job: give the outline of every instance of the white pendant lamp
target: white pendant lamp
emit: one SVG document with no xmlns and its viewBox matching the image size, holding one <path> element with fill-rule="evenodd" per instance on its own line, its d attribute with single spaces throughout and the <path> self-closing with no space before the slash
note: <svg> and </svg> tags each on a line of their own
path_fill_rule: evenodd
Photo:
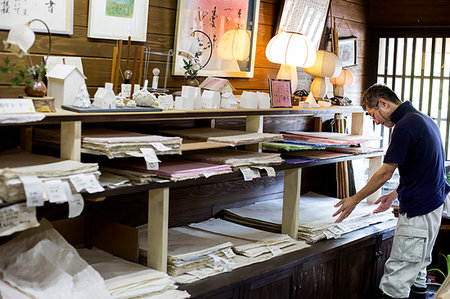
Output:
<svg viewBox="0 0 450 299">
<path fill-rule="evenodd" d="M 266 56 L 268 60 L 274 63 L 284 64 L 302 67 L 307 67 L 312 66 L 316 58 L 316 51 L 310 40 L 304 34 L 293 32 L 281 32 L 272 38 L 269 42 L 266 48 Z"/>
</svg>

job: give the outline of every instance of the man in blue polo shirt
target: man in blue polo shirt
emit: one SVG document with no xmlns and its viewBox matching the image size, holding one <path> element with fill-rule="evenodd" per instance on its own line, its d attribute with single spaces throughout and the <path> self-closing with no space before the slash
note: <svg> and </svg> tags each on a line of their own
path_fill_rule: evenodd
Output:
<svg viewBox="0 0 450 299">
<path fill-rule="evenodd" d="M 380 288 L 383 293 L 383 298 L 425 298 L 426 282 L 426 267 L 431 263 L 431 253 L 439 230 L 442 214 L 444 200 L 450 188 L 445 179 L 445 169 L 444 165 L 445 157 L 439 129 L 431 118 L 415 109 L 410 102 L 401 102 L 394 92 L 384 85 L 376 84 L 366 90 L 361 101 L 361 105 L 373 119 L 376 124 L 380 124 L 390 128 L 395 126 L 391 137 L 391 141 L 382 165 L 365 186 L 353 196 L 343 199 L 334 206 L 339 208 L 333 216 L 339 216 L 336 222 L 340 222 L 349 216 L 359 202 L 376 191 L 391 177 L 398 166 L 400 177 L 400 183 L 396 190 L 378 199 L 375 203 L 380 203 L 374 212 L 386 211 L 392 204 L 393 200 L 398 197 L 400 204 L 399 216 L 394 237 L 391 254 L 385 265 L 384 274 L 380 283 Z"/>
</svg>

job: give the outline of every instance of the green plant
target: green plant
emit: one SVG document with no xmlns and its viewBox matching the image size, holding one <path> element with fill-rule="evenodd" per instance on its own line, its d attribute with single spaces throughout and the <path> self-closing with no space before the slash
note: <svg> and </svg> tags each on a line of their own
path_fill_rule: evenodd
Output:
<svg viewBox="0 0 450 299">
<path fill-rule="evenodd" d="M 446 275 L 441 269 L 437 268 L 428 269 L 428 272 L 435 271 L 441 274 L 444 278 L 445 280 L 446 276 L 450 273 L 450 254 L 445 255 L 441 253 L 438 254 L 442 256 L 443 256 L 446 261 L 447 273 Z"/>
<path fill-rule="evenodd" d="M 28 66 L 24 64 L 22 60 L 19 59 L 17 63 L 11 63 L 10 59 L 7 57 L 3 59 L 3 65 L 0 66 L 0 76 L 4 77 L 8 75 L 13 75 L 9 81 L 11 82 L 11 86 L 17 86 L 23 83 L 27 86 L 32 87 L 35 80 L 42 81 L 44 75 L 46 70 L 45 62 L 43 61 L 40 65 L 36 65 Z"/>
<path fill-rule="evenodd" d="M 195 79 L 198 73 L 198 72 L 201 68 L 200 59 L 198 58 L 202 55 L 202 51 L 197 51 L 199 52 L 196 52 L 194 57 L 191 59 L 185 60 L 187 59 L 183 59 L 184 63 L 183 69 L 184 68 L 185 69 L 185 73 L 184 74 L 185 78 L 189 77 L 191 79 Z"/>
</svg>

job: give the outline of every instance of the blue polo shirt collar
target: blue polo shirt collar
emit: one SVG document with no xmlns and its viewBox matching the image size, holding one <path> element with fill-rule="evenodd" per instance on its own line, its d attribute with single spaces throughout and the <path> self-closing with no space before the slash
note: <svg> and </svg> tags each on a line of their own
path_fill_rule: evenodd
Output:
<svg viewBox="0 0 450 299">
<path fill-rule="evenodd" d="M 405 101 L 405 102 L 398 106 L 397 108 L 390 116 L 391 121 L 395 124 L 407 113 L 416 111 L 417 110 L 413 107 L 411 102 L 409 101 Z"/>
</svg>

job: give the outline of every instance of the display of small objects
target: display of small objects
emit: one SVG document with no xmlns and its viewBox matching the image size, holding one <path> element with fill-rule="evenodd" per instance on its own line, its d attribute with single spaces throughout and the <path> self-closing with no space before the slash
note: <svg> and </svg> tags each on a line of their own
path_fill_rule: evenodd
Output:
<svg viewBox="0 0 450 299">
<path fill-rule="evenodd" d="M 86 108 L 90 107 L 91 103 L 89 95 L 86 84 L 82 84 L 84 85 L 81 85 L 80 90 L 77 94 L 75 100 L 73 104 L 73 106 L 82 108 Z"/>
<path fill-rule="evenodd" d="M 133 99 L 135 103 L 135 105 L 143 107 L 147 107 L 154 106 L 156 105 L 157 99 L 153 94 L 149 92 L 147 88 L 148 84 L 148 80 L 145 80 L 144 87 L 133 95 Z"/>
</svg>

